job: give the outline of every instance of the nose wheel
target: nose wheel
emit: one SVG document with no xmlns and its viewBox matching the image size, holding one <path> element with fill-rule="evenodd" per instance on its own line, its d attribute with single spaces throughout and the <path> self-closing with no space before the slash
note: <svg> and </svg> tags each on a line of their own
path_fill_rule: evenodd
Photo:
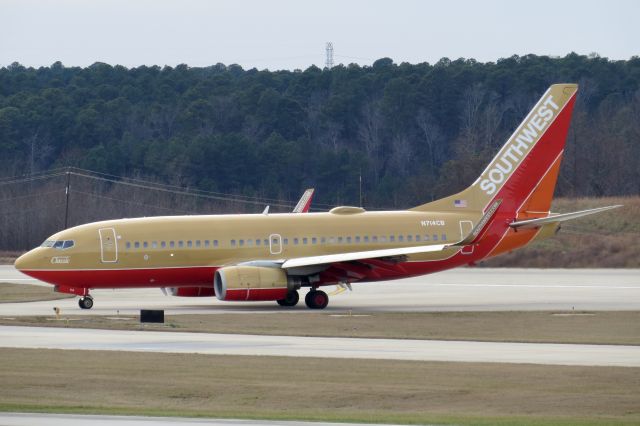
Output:
<svg viewBox="0 0 640 426">
<path fill-rule="evenodd" d="M 83 296 L 85 297 L 81 297 L 78 301 L 79 307 L 82 309 L 91 309 L 93 306 L 93 301 L 92 297 L 88 296 Z"/>
<path fill-rule="evenodd" d="M 324 309 L 328 305 L 329 299 L 328 295 L 324 291 L 318 290 L 310 290 L 305 297 L 305 302 L 307 306 L 311 309 Z"/>
</svg>

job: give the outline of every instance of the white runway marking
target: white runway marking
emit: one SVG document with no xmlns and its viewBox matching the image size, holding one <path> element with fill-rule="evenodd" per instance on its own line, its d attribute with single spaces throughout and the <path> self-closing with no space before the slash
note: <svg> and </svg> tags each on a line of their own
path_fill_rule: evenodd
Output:
<svg viewBox="0 0 640 426">
<path fill-rule="evenodd" d="M 510 343 L 457 341 L 378 339 L 243 335 L 173 332 L 104 330 L 31 327 L 0 326 L 0 347 L 11 348 L 39 348 L 73 350 L 91 350 L 238 355 L 373 359 L 428 361 L 546 364 L 555 365 L 610 366 L 640 367 L 640 346 L 564 344 Z"/>
</svg>

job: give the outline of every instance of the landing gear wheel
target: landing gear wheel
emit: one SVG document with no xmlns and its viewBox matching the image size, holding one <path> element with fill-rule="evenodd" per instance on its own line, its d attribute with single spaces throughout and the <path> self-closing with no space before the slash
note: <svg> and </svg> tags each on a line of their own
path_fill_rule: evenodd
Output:
<svg viewBox="0 0 640 426">
<path fill-rule="evenodd" d="M 78 302 L 80 308 L 83 309 L 91 309 L 93 306 L 93 300 L 91 297 L 87 296 L 80 298 Z"/>
<path fill-rule="evenodd" d="M 305 297 L 305 302 L 307 306 L 311 309 L 324 309 L 328 305 L 329 299 L 328 295 L 324 292 L 319 290 L 310 290 Z"/>
<path fill-rule="evenodd" d="M 276 301 L 281 306 L 287 307 L 291 307 L 295 306 L 298 302 L 299 300 L 299 296 L 298 292 L 294 290 L 294 291 L 289 292 L 285 298 Z"/>
</svg>

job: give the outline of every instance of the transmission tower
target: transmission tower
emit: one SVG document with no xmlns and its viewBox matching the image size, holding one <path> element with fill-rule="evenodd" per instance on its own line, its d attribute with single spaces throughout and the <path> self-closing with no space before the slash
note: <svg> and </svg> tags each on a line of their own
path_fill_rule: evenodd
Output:
<svg viewBox="0 0 640 426">
<path fill-rule="evenodd" d="M 325 67 L 330 70 L 333 66 L 333 46 L 332 42 L 327 42 L 326 45 L 326 58 Z"/>
</svg>

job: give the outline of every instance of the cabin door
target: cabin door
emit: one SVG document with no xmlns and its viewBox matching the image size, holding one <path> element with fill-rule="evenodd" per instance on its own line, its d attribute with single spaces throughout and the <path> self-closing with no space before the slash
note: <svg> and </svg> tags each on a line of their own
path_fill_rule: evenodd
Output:
<svg viewBox="0 0 640 426">
<path fill-rule="evenodd" d="M 118 258 L 117 244 L 115 230 L 114 228 L 100 228 L 99 231 L 99 235 L 101 250 L 101 261 L 104 263 L 112 263 L 117 262 Z"/>
<path fill-rule="evenodd" d="M 466 238 L 473 229 L 473 222 L 469 220 L 463 220 L 459 222 L 460 226 L 461 238 L 462 239 Z M 469 246 L 464 246 L 461 251 L 462 254 L 468 254 L 466 255 L 473 253 L 474 248 L 473 244 Z"/>
<path fill-rule="evenodd" d="M 269 245 L 270 253 L 273 254 L 278 254 L 282 253 L 282 239 L 280 234 L 271 234 L 269 237 Z"/>
</svg>

